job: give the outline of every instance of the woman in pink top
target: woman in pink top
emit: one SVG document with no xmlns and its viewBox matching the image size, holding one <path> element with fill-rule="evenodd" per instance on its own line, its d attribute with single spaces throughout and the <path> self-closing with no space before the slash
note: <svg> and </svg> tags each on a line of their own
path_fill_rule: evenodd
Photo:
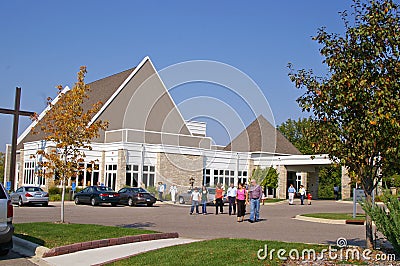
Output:
<svg viewBox="0 0 400 266">
<path fill-rule="evenodd" d="M 248 195 L 246 190 L 243 186 L 243 184 L 239 183 L 238 186 L 236 198 L 237 210 L 237 222 L 243 222 L 246 210 L 245 205 Z"/>
</svg>

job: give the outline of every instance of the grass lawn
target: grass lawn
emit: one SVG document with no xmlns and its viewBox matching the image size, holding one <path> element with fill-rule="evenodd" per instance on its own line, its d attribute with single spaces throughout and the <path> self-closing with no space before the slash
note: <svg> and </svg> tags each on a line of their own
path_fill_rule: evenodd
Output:
<svg viewBox="0 0 400 266">
<path fill-rule="evenodd" d="M 213 240 L 203 241 L 182 245 L 169 247 L 145 253 L 126 259 L 109 264 L 118 266 L 143 265 L 203 265 L 201 264 L 213 265 L 283 265 L 284 261 L 277 259 L 277 250 L 282 249 L 286 249 L 286 257 L 291 249 L 297 249 L 300 253 L 300 257 L 303 249 L 315 249 L 316 253 L 327 247 L 322 245 L 311 245 L 300 243 L 291 243 L 272 241 L 267 241 L 244 239 L 217 239 Z M 268 244 L 267 259 L 261 262 L 257 257 L 257 253 L 259 249 L 264 249 L 264 244 Z M 275 249 L 273 260 L 269 260 L 269 253 L 271 249 Z"/>
<path fill-rule="evenodd" d="M 283 201 L 285 200 L 283 199 L 269 198 L 265 200 L 265 203 L 273 203 Z"/>
<path fill-rule="evenodd" d="M 326 219 L 339 220 L 365 220 L 365 214 L 356 214 L 356 218 L 353 218 L 352 213 L 313 213 L 309 214 L 302 214 L 302 216 L 309 217 Z"/>
<path fill-rule="evenodd" d="M 45 222 L 40 222 L 36 223 L 28 223 L 14 224 L 15 228 L 14 236 L 16 236 L 43 246 L 50 248 L 81 242 L 96 240 L 134 235 L 152 233 L 158 233 L 154 231 L 130 228 L 125 228 L 110 226 L 105 226 L 89 224 L 64 224 Z"/>
</svg>

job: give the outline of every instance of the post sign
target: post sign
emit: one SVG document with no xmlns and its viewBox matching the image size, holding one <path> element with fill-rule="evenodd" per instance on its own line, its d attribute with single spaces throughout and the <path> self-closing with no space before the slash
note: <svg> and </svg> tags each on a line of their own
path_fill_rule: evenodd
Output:
<svg viewBox="0 0 400 266">
<path fill-rule="evenodd" d="M 353 192 L 353 196 L 355 201 L 357 202 L 361 202 L 365 200 L 365 195 L 364 190 L 360 189 L 354 189 Z"/>
<path fill-rule="evenodd" d="M 7 191 L 11 190 L 11 181 L 7 181 L 6 184 L 6 189 Z"/>
<path fill-rule="evenodd" d="M 72 191 L 76 191 L 76 182 L 73 182 L 72 185 Z"/>
</svg>

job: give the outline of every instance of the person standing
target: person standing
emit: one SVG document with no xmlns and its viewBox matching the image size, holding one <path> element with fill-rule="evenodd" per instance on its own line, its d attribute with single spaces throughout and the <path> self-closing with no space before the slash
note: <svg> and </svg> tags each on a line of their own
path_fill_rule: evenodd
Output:
<svg viewBox="0 0 400 266">
<path fill-rule="evenodd" d="M 221 214 L 223 214 L 223 197 L 224 191 L 220 183 L 218 183 L 216 188 L 215 195 L 215 201 L 216 211 L 216 215 L 218 215 L 218 207 L 220 210 Z"/>
<path fill-rule="evenodd" d="M 289 204 L 289 205 L 293 205 L 294 196 L 296 192 L 296 190 L 293 185 L 294 184 L 290 184 L 290 187 L 288 188 Z"/>
<path fill-rule="evenodd" d="M 338 200 L 339 198 L 339 188 L 335 183 L 334 188 L 334 192 L 335 200 Z"/>
<path fill-rule="evenodd" d="M 233 215 L 237 214 L 236 213 L 236 200 L 237 188 L 233 185 L 235 184 L 231 183 L 230 186 L 227 191 L 227 194 L 229 202 L 229 215 L 231 215 L 233 209 Z"/>
<path fill-rule="evenodd" d="M 197 187 L 192 191 L 191 196 L 191 206 L 190 215 L 192 215 L 194 210 L 195 207 L 196 209 L 196 214 L 199 214 L 199 204 L 200 194 Z"/>
<path fill-rule="evenodd" d="M 248 194 L 242 183 L 240 183 L 239 182 L 236 196 L 237 208 L 237 222 L 243 222 L 246 210 L 246 206 L 245 205 L 248 200 Z"/>
<path fill-rule="evenodd" d="M 163 199 L 163 194 L 165 190 L 165 187 L 163 183 L 161 182 L 157 183 L 159 184 L 158 191 L 159 197 L 159 201 L 161 201 L 162 203 Z"/>
<path fill-rule="evenodd" d="M 175 205 L 176 201 L 177 188 L 175 184 L 173 184 L 170 188 L 171 200 Z"/>
<path fill-rule="evenodd" d="M 304 205 L 304 200 L 306 195 L 306 191 L 303 185 L 300 185 L 299 193 L 300 195 L 301 205 Z"/>
<path fill-rule="evenodd" d="M 312 194 L 309 192 L 307 195 L 307 199 L 308 205 L 311 205 L 312 198 Z"/>
<path fill-rule="evenodd" d="M 208 191 L 206 187 L 204 186 L 203 185 L 201 192 L 200 191 L 201 197 L 202 213 L 204 215 L 208 214 L 207 213 L 206 207 L 208 200 Z"/>
<path fill-rule="evenodd" d="M 262 197 L 262 193 L 263 193 L 261 186 L 257 184 L 255 179 L 252 179 L 250 185 L 249 191 L 250 205 L 250 215 L 249 222 L 252 223 L 257 222 L 259 221 L 259 217 L 260 201 Z"/>
</svg>

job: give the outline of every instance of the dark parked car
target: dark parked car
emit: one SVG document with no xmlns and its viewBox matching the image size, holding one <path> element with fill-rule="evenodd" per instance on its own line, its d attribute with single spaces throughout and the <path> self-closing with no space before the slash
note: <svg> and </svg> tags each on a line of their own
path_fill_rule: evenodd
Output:
<svg viewBox="0 0 400 266">
<path fill-rule="evenodd" d="M 111 203 L 112 206 L 116 206 L 118 203 L 120 199 L 120 195 L 109 187 L 101 186 L 89 186 L 74 195 L 74 200 L 77 205 L 82 203 L 91 204 L 93 207 L 102 203 Z"/>
<path fill-rule="evenodd" d="M 3 185 L 0 182 L 0 256 L 4 256 L 8 254 L 9 250 L 13 248 L 12 236 L 14 232 L 14 227 L 12 223 L 13 215 L 13 207 L 10 198 L 8 194 L 5 190 Z"/>
<path fill-rule="evenodd" d="M 145 189 L 140 187 L 126 187 L 128 188 L 123 188 L 118 191 L 120 195 L 120 203 L 123 204 L 127 205 L 132 206 L 139 204 L 147 204 L 148 207 L 152 206 L 156 202 L 156 198 Z"/>
<path fill-rule="evenodd" d="M 41 189 L 40 187 L 34 186 L 23 186 L 18 188 L 15 192 L 11 194 L 11 200 L 13 204 L 17 204 L 21 206 L 29 204 L 40 204 L 43 206 L 48 206 L 49 198 L 49 194 Z"/>
</svg>

